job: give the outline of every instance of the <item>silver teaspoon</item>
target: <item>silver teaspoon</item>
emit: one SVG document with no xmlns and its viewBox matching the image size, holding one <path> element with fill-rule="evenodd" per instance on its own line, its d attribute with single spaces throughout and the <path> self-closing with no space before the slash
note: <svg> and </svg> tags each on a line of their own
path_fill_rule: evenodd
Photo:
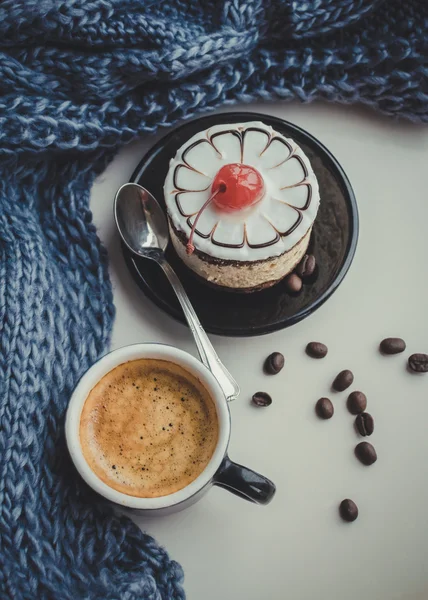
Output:
<svg viewBox="0 0 428 600">
<path fill-rule="evenodd" d="M 203 364 L 212 372 L 220 385 L 228 401 L 234 400 L 240 394 L 240 388 L 235 380 L 220 360 L 198 318 L 183 286 L 177 275 L 166 259 L 165 252 L 169 239 L 169 233 L 167 221 L 165 214 L 153 195 L 139 184 L 127 183 L 120 188 L 115 196 L 114 211 L 117 228 L 123 241 L 131 252 L 141 257 L 155 261 L 163 270 L 176 294 L 193 335 Z"/>
</svg>

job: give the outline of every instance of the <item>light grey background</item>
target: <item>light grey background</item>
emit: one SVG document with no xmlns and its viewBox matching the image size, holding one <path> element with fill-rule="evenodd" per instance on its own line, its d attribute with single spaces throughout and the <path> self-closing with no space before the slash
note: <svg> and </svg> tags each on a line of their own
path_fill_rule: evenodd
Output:
<svg viewBox="0 0 428 600">
<path fill-rule="evenodd" d="M 428 599 L 428 375 L 412 375 L 405 371 L 406 358 L 412 352 L 428 352 L 428 129 L 421 126 L 395 122 L 362 110 L 339 106 L 278 104 L 237 107 L 244 110 L 255 110 L 282 117 L 308 130 L 332 151 L 348 175 L 356 193 L 361 219 L 360 238 L 354 264 L 337 293 L 309 319 L 287 330 L 258 338 L 236 339 L 211 336 L 216 349 L 241 386 L 241 396 L 232 406 L 231 457 L 269 476 L 277 483 L 277 495 L 269 507 L 257 507 L 219 489 L 213 489 L 200 503 L 186 511 L 169 517 L 137 521 L 142 528 L 154 536 L 184 568 L 188 600 L 313 600 L 424 600 Z M 127 271 L 120 253 L 112 216 L 112 202 L 116 189 L 128 179 L 143 153 L 159 138 L 147 137 L 123 150 L 93 187 L 92 206 L 99 233 L 109 252 L 117 313 L 112 347 L 143 341 L 167 342 L 196 354 L 189 331 L 156 308 L 137 288 Z M 346 393 L 330 394 L 329 387 L 336 373 L 345 367 L 354 370 L 354 387 L 367 393 L 369 409 L 377 424 L 372 440 L 378 452 L 378 462 L 370 467 L 361 466 L 352 453 L 358 439 L 345 406 Z M 376 347 L 383 337 L 401 335 L 409 346 L 404 356 L 381 357 Z M 272 350 L 285 353 L 286 366 L 279 376 L 269 378 L 262 373 L 262 361 Z M 340 501 L 349 496 L 359 505 L 360 517 L 354 524 L 341 523 L 336 509 Z M 317 398 L 329 394 L 336 408 L 332 421 L 319 421 L 313 411 Z M 311 340 L 326 342 L 330 350 L 327 358 L 318 362 L 305 356 L 304 347 Z M 268 409 L 252 408 L 250 397 L 257 389 L 270 392 L 274 401 Z"/>
</svg>

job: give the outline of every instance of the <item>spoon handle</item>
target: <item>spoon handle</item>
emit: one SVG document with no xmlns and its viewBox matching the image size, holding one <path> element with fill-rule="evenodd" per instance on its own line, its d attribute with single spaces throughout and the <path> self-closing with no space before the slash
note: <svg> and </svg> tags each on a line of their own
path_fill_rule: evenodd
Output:
<svg viewBox="0 0 428 600">
<path fill-rule="evenodd" d="M 235 400 L 241 391 L 236 381 L 223 364 L 217 354 L 199 320 L 187 294 L 181 282 L 173 269 L 166 260 L 159 260 L 159 264 L 162 268 L 175 292 L 180 303 L 187 321 L 195 340 L 202 363 L 209 369 L 217 380 L 225 395 L 228 401 Z"/>
</svg>

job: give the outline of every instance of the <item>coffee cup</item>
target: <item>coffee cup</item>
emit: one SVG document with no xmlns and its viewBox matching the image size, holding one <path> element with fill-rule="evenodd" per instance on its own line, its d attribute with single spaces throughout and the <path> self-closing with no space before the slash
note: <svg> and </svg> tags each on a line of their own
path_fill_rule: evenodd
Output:
<svg viewBox="0 0 428 600">
<path fill-rule="evenodd" d="M 168 514 L 188 507 L 201 498 L 213 485 L 221 487 L 242 498 L 261 505 L 269 504 L 275 493 L 275 486 L 270 480 L 250 469 L 234 462 L 228 457 L 228 450 L 231 428 L 229 405 L 218 383 L 210 371 L 198 360 L 189 354 L 172 346 L 155 343 L 143 343 L 123 347 L 111 352 L 103 357 L 86 372 L 77 385 L 70 400 L 66 415 L 65 430 L 67 444 L 71 458 L 77 470 L 86 483 L 96 492 L 117 505 L 140 511 L 148 515 Z M 105 376 L 119 366 L 139 359 L 148 359 L 173 363 L 198 380 L 208 393 L 215 407 L 218 425 L 218 434 L 214 450 L 211 457 L 199 475 L 184 487 L 166 495 L 154 497 L 141 497 L 127 494 L 109 485 L 91 468 L 83 450 L 80 435 L 80 424 L 83 409 L 90 393 Z"/>
</svg>

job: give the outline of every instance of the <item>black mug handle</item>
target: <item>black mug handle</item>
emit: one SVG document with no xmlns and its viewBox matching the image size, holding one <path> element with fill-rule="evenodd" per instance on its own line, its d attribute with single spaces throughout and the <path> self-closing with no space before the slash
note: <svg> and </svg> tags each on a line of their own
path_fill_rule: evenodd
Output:
<svg viewBox="0 0 428 600">
<path fill-rule="evenodd" d="M 267 478 L 249 469 L 230 460 L 227 454 L 213 478 L 213 484 L 225 489 L 242 498 L 260 505 L 265 505 L 269 503 L 275 494 L 276 490 L 274 483 Z"/>
</svg>

